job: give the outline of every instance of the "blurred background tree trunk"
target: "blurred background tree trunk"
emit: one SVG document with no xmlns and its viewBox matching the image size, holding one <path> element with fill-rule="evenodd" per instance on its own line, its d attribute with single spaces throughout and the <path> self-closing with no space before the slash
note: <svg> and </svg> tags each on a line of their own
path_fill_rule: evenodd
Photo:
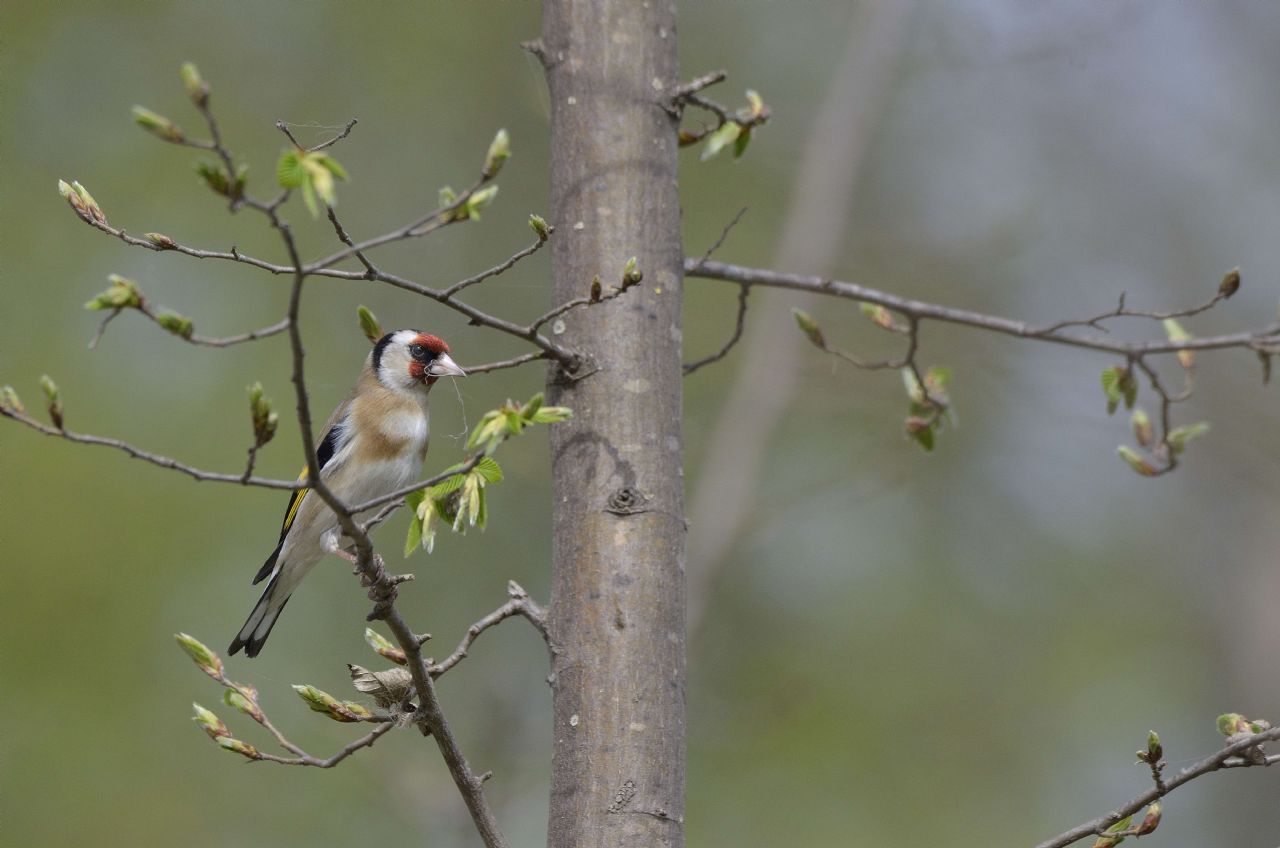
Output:
<svg viewBox="0 0 1280 848">
<path fill-rule="evenodd" d="M 551 92 L 551 210 L 558 233 L 553 242 L 554 303 L 585 295 L 598 274 L 605 288 L 620 285 L 627 259 L 637 257 L 644 282 L 623 295 L 614 308 L 574 310 L 551 330 L 589 357 L 575 377 L 552 374 L 550 396 L 575 410 L 575 419 L 553 433 L 554 519 L 551 631 L 559 652 L 553 665 L 554 755 L 548 834 L 550 846 L 683 846 L 685 758 L 685 607 L 681 421 L 682 409 L 681 334 L 682 257 L 675 120 L 663 106 L 678 83 L 674 3 L 620 0 L 586 3 L 553 0 L 545 4 L 541 50 Z"/>
</svg>

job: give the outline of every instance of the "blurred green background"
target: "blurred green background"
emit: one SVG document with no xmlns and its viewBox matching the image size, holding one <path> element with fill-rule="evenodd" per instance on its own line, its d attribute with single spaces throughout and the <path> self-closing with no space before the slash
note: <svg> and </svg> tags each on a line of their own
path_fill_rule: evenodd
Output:
<svg viewBox="0 0 1280 848">
<path fill-rule="evenodd" d="M 757 294 L 748 337 L 728 360 L 687 380 L 688 485 L 692 510 L 688 832 L 691 845 L 1026 845 L 1102 812 L 1148 785 L 1131 754 L 1154 726 L 1175 768 L 1218 747 L 1213 717 L 1226 709 L 1278 720 L 1277 405 L 1250 353 L 1202 355 L 1198 395 L 1177 415 L 1214 424 L 1174 476 L 1144 481 L 1115 459 L 1127 424 L 1106 417 L 1097 377 L 1109 358 L 937 326 L 925 334 L 925 361 L 950 364 L 961 424 L 927 457 L 901 435 L 905 402 L 897 375 L 851 372 L 796 340 L 783 295 Z M 713 95 L 736 105 L 748 85 L 763 92 L 775 115 L 741 162 L 681 160 L 687 251 L 698 255 L 742 206 L 750 207 L 718 258 L 834 275 L 949 304 L 1044 321 L 1104 311 L 1124 289 L 1134 307 L 1171 308 L 1204 300 L 1226 268 L 1242 266 L 1245 288 L 1228 305 L 1186 323 L 1199 335 L 1263 325 L 1274 315 L 1280 274 L 1279 7 L 1264 3 L 777 2 L 685 2 L 679 39 L 685 76 L 723 67 L 732 75 Z M 96 351 L 85 349 L 98 318 L 80 307 L 116 271 L 219 336 L 273 323 L 284 311 L 288 281 L 235 266 L 131 249 L 81 225 L 55 193 L 58 178 L 82 180 L 119 227 L 279 258 L 279 247 L 254 214 L 234 216 L 194 178 L 195 151 L 160 144 L 130 124 L 135 102 L 199 129 L 175 72 L 185 59 L 201 66 L 230 146 L 250 163 L 249 188 L 269 193 L 282 118 L 313 142 L 356 115 L 361 125 L 335 152 L 354 178 L 338 188 L 345 225 L 358 237 L 385 231 L 433 205 L 439 185 L 469 183 L 496 128 L 509 128 L 515 152 L 485 220 L 381 253 L 382 265 L 431 284 L 448 283 L 504 258 L 531 240 L 525 216 L 546 211 L 547 95 L 538 66 L 515 45 L 540 29 L 535 2 L 17 3 L 0 5 L 1 377 L 38 409 L 41 372 L 61 382 L 70 428 L 121 437 L 208 468 L 239 470 L 249 438 L 244 386 L 260 379 L 285 411 L 291 406 L 285 337 L 220 351 L 189 347 L 130 314 L 117 319 Z M 224 647 L 258 594 L 248 583 L 277 532 L 282 494 L 193 482 L 105 450 L 57 442 L 0 421 L 0 539 L 3 543 L 0 841 L 11 845 L 478 844 L 433 746 L 388 740 L 330 772 L 251 765 L 217 751 L 189 721 L 192 699 L 212 705 L 220 694 L 172 644 L 181 629 Z M 550 716 L 544 651 L 520 621 L 486 634 L 441 692 L 470 759 L 497 774 L 488 789 L 514 845 L 540 845 L 545 829 Z M 404 609 L 446 649 L 517 580 L 545 600 L 549 547 L 545 442 L 536 433 L 503 450 L 508 480 L 491 493 L 492 527 L 415 557 Z M 347 693 L 345 662 L 371 662 L 361 637 L 367 601 L 338 560 L 310 577 L 261 659 L 229 662 L 293 738 L 323 756 L 355 732 L 309 715 L 287 686 L 300 681 Z M 447 337 L 464 365 L 516 354 L 523 348 L 417 298 L 365 282 L 312 281 L 303 314 L 314 403 L 324 413 L 346 393 L 366 349 L 353 309 L 364 302 L 389 326 L 417 326 Z M 1275 845 L 1280 836 L 1277 776 L 1237 770 L 1180 790 L 1167 804 L 1160 846 Z M 521 368 L 436 388 L 432 465 L 457 460 L 466 424 L 508 396 L 527 397 L 542 386 L 538 367 Z M 717 349 L 732 327 L 733 286 L 689 281 L 686 359 Z M 544 255 L 475 290 L 474 302 L 524 320 L 549 306 Z M 884 342 L 847 301 L 811 305 L 830 337 L 870 355 Z M 300 463 L 295 426 L 285 413 L 279 438 L 263 452 L 262 472 L 288 477 Z M 307 258 L 332 250 L 332 232 L 291 209 Z M 761 444 L 740 510 L 717 485 Z M 377 535 L 388 552 L 399 549 L 406 521 L 400 515 Z M 735 390 L 742 414 L 720 415 Z"/>
</svg>

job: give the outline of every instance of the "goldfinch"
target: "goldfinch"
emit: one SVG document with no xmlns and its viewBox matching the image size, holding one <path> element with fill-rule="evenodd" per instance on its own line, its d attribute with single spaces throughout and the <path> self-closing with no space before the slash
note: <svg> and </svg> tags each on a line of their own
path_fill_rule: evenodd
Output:
<svg viewBox="0 0 1280 848">
<path fill-rule="evenodd" d="M 428 392 L 441 376 L 465 376 L 465 371 L 450 358 L 448 345 L 439 337 L 414 330 L 401 330 L 385 335 L 375 344 L 349 397 L 332 413 L 316 451 L 320 474 L 328 488 L 346 504 L 358 504 L 395 490 L 418 479 L 427 450 L 429 433 Z M 229 653 L 235 655 L 243 647 L 250 658 L 258 655 L 292 592 L 319 559 L 340 549 L 341 530 L 335 513 L 315 494 L 302 488 L 294 492 L 287 507 L 277 546 L 257 573 L 253 582 L 269 581 L 258 602 L 230 646 Z M 299 483 L 308 477 L 304 468 Z"/>
</svg>

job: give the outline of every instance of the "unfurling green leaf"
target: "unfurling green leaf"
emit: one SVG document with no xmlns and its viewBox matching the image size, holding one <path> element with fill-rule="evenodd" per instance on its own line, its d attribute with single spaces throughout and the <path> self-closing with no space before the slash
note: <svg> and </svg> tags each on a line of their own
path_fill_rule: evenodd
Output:
<svg viewBox="0 0 1280 848">
<path fill-rule="evenodd" d="M 243 196 L 246 180 L 248 165 L 239 165 L 234 176 L 228 174 L 223 166 L 210 160 L 198 160 L 195 166 L 198 174 L 204 183 L 215 193 L 233 200 L 239 199 Z"/>
<path fill-rule="evenodd" d="M 402 666 L 407 665 L 408 660 L 403 650 L 397 647 L 384 637 L 371 628 L 366 628 L 364 635 L 365 640 L 373 649 L 377 653 L 384 658 Z"/>
<path fill-rule="evenodd" d="M 1225 736 L 1230 736 L 1236 733 L 1243 732 L 1250 732 L 1249 721 L 1242 715 L 1238 713 L 1227 713 L 1219 716 L 1217 720 L 1217 727 L 1219 732 Z"/>
<path fill-rule="evenodd" d="M 635 255 L 628 258 L 624 266 L 621 283 L 621 287 L 624 291 L 631 286 L 638 284 L 643 280 L 643 272 L 638 265 L 638 259 Z"/>
<path fill-rule="evenodd" d="M 1092 848 L 1112 848 L 1124 841 L 1124 836 L 1114 836 L 1104 835 L 1096 838 Z M 1118 834 L 1128 829 L 1132 820 L 1132 814 L 1121 819 L 1106 829 L 1105 834 Z"/>
<path fill-rule="evenodd" d="M 763 116 L 766 112 L 767 108 L 760 94 L 756 90 L 748 89 L 745 94 L 748 104 L 748 112 L 747 117 L 754 119 Z"/>
<path fill-rule="evenodd" d="M 264 715 L 257 702 L 256 689 L 246 684 L 237 684 L 241 689 L 224 689 L 223 696 L 223 701 L 227 706 L 231 707 L 261 723 L 264 719 Z"/>
<path fill-rule="evenodd" d="M 225 750 L 240 754 L 252 760 L 261 760 L 263 755 L 253 746 L 240 740 L 228 737 L 220 737 L 217 741 L 220 746 Z"/>
<path fill-rule="evenodd" d="M 223 673 L 223 665 L 219 656 L 198 640 L 185 633 L 175 634 L 175 639 L 183 650 L 197 665 L 204 672 L 215 679 L 221 677 Z"/>
<path fill-rule="evenodd" d="M 803 310 L 793 307 L 792 312 L 796 323 L 812 344 L 821 349 L 826 350 L 826 343 L 822 330 L 813 317 Z"/>
<path fill-rule="evenodd" d="M 231 738 L 231 733 L 227 727 L 215 714 L 197 703 L 193 703 L 194 714 L 193 719 L 212 739 Z"/>
<path fill-rule="evenodd" d="M 306 175 L 306 171 L 302 163 L 303 152 L 294 148 L 283 152 L 277 163 L 276 174 L 278 183 L 282 188 L 295 189 L 301 187 Z"/>
<path fill-rule="evenodd" d="M 132 110 L 135 123 L 152 134 L 164 140 L 177 143 L 185 140 L 185 135 L 182 130 L 167 118 L 140 106 L 135 105 Z"/>
<path fill-rule="evenodd" d="M 1142 408 L 1136 408 L 1131 414 L 1131 427 L 1137 442 L 1142 448 L 1150 448 L 1154 441 L 1154 429 L 1149 416 Z"/>
<path fill-rule="evenodd" d="M 190 339 L 194 333 L 194 325 L 191 319 L 171 311 L 160 311 L 155 314 L 154 319 L 160 326 L 168 331 L 185 339 Z"/>
<path fill-rule="evenodd" d="M 1146 750 L 1138 754 L 1140 760 L 1151 765 L 1158 765 L 1163 757 L 1163 749 L 1158 734 L 1152 729 L 1148 734 Z"/>
<path fill-rule="evenodd" d="M 1143 476 L 1151 477 L 1158 475 L 1158 470 L 1148 461 L 1130 447 L 1121 445 L 1117 449 L 1117 454 L 1137 473 Z"/>
<path fill-rule="evenodd" d="M 105 224 L 106 220 L 105 215 L 99 205 L 84 187 L 77 180 L 69 184 L 59 179 L 58 187 L 60 194 L 85 222 Z"/>
<path fill-rule="evenodd" d="M 497 175 L 510 155 L 510 139 L 506 128 L 497 131 L 488 149 L 482 172 L 483 176 L 487 179 L 491 179 Z"/>
<path fill-rule="evenodd" d="M 529 217 L 529 224 L 541 242 L 545 242 L 550 236 L 552 229 L 545 219 L 540 216 L 532 213 Z"/>
<path fill-rule="evenodd" d="M 909 436 L 927 452 L 932 452 L 935 446 L 936 432 L 938 424 L 938 419 L 931 420 L 918 416 L 908 416 L 904 422 L 904 428 Z"/>
<path fill-rule="evenodd" d="M 487 186 L 471 194 L 459 211 L 464 214 L 459 215 L 455 212 L 455 218 L 460 219 L 480 220 L 479 212 L 491 204 L 498 194 L 499 188 L 496 184 Z"/>
<path fill-rule="evenodd" d="M 356 722 L 370 717 L 369 711 L 359 705 L 348 702 L 340 701 L 327 693 L 313 686 L 307 685 L 293 685 L 293 689 L 308 705 L 311 710 L 324 714 L 335 721 L 346 723 Z"/>
<path fill-rule="evenodd" d="M 1108 414 L 1113 414 L 1123 400 L 1126 409 L 1132 409 L 1135 405 L 1138 388 L 1137 380 L 1130 369 L 1124 366 L 1117 365 L 1108 368 L 1102 372 L 1101 379 L 1102 387 L 1107 398 L 1107 408 Z"/>
<path fill-rule="evenodd" d="M 742 131 L 742 127 L 734 121 L 727 121 L 707 136 L 703 151 L 700 157 L 700 161 L 706 161 L 716 156 L 728 146 L 735 143 Z"/>
<path fill-rule="evenodd" d="M 371 310 L 361 304 L 357 309 L 358 322 L 363 333 L 369 341 L 375 343 L 381 339 L 384 334 L 378 320 Z"/>
<path fill-rule="evenodd" d="M 1168 433 L 1166 440 L 1172 453 L 1178 455 L 1184 451 L 1188 442 L 1208 432 L 1210 428 L 1209 422 L 1199 422 L 1194 424 L 1176 428 Z"/>
<path fill-rule="evenodd" d="M 0 407 L 20 413 L 25 413 L 25 407 L 15 389 L 9 385 L 4 385 L 0 387 Z"/>
<path fill-rule="evenodd" d="M 84 304 L 86 309 L 96 311 L 112 309 L 136 308 L 142 305 L 143 298 L 135 282 L 116 274 L 111 274 L 108 278 L 111 286 Z"/>
<path fill-rule="evenodd" d="M 40 384 L 45 395 L 47 411 L 54 426 L 61 430 L 63 426 L 63 407 L 58 386 L 46 373 L 40 377 Z"/>
<path fill-rule="evenodd" d="M 1162 321 L 1169 340 L 1175 342 L 1188 341 L 1194 338 L 1181 325 L 1176 319 L 1170 318 Z M 1195 361 L 1195 351 L 1188 349 L 1177 350 L 1176 355 L 1181 365 L 1186 369 L 1194 368 Z"/>
<path fill-rule="evenodd" d="M 202 107 L 206 105 L 210 94 L 210 88 L 201 76 L 195 63 L 187 62 L 180 67 L 180 77 L 189 96 L 195 105 Z"/>
<path fill-rule="evenodd" d="M 1239 289 L 1241 284 L 1241 278 L 1240 269 L 1237 267 L 1226 273 L 1219 284 L 1218 291 L 1219 295 L 1224 298 L 1229 298 L 1235 294 Z"/>
<path fill-rule="evenodd" d="M 752 136 L 752 131 L 749 127 L 743 129 L 734 141 L 732 153 L 734 159 L 739 159 L 745 154 Z"/>
<path fill-rule="evenodd" d="M 272 401 L 264 395 L 264 389 L 259 381 L 248 388 L 251 418 L 255 439 L 255 447 L 261 447 L 271 440 L 274 436 L 278 427 L 278 415 L 272 408 Z"/>
</svg>

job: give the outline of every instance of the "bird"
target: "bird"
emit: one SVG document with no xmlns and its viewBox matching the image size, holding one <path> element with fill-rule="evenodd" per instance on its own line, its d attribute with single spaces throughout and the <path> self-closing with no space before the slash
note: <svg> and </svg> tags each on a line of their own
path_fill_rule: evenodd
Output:
<svg viewBox="0 0 1280 848">
<path fill-rule="evenodd" d="M 439 377 L 467 375 L 450 356 L 449 347 L 439 336 L 408 329 L 387 333 L 375 343 L 350 394 L 331 415 L 315 452 L 320 476 L 331 492 L 345 504 L 356 504 L 385 495 L 418 479 L 427 450 L 429 438 L 428 393 Z M 267 586 L 228 649 L 232 656 L 243 648 L 248 657 L 257 657 L 289 598 L 306 574 L 327 554 L 341 552 L 341 529 L 336 513 L 312 490 L 300 487 L 290 497 L 276 546 L 252 580 L 255 585 L 267 579 Z M 306 482 L 308 469 L 304 468 L 297 482 Z"/>
</svg>

